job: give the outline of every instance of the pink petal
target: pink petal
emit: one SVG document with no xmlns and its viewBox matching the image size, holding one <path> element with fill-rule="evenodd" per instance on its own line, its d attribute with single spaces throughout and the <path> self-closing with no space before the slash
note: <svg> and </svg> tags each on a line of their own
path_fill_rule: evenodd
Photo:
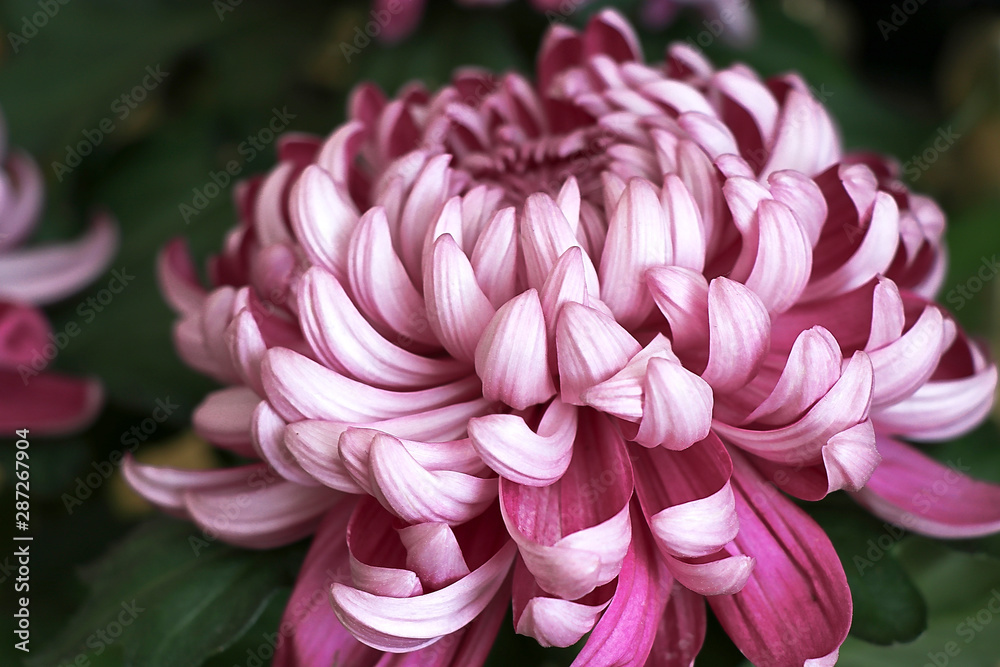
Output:
<svg viewBox="0 0 1000 667">
<path fill-rule="evenodd" d="M 672 452 L 661 448 L 633 451 L 637 493 L 657 543 L 664 552 L 679 558 L 707 556 L 716 553 L 736 536 L 739 525 L 729 481 L 732 471 L 732 462 L 722 443 L 715 434 L 681 452 Z"/>
<path fill-rule="evenodd" d="M 420 465 L 397 438 L 381 434 L 374 437 L 370 449 L 370 470 L 373 493 L 385 507 L 409 523 L 435 522 L 457 525 L 476 517 L 495 501 L 497 494 L 497 480 L 481 478 L 448 470 L 430 471 Z"/>
<path fill-rule="evenodd" d="M 621 437 L 607 418 L 595 413 L 585 413 L 588 419 L 580 424 L 570 466 L 560 480 L 547 487 L 528 487 L 503 479 L 500 483 L 501 511 L 509 532 L 516 542 L 528 568 L 545 591 L 568 600 L 576 600 L 619 574 L 631 536 L 628 502 L 632 492 L 632 474 Z"/>
<path fill-rule="evenodd" d="M 394 249 L 385 210 L 375 206 L 363 215 L 351 238 L 348 263 L 351 292 L 356 303 L 375 328 L 391 339 L 395 337 L 398 344 L 404 345 L 411 341 L 435 347 L 439 344 L 428 322 L 424 299 L 414 286 Z"/>
<path fill-rule="evenodd" d="M 777 201 L 764 199 L 758 207 L 759 234 L 756 261 L 745 285 L 757 294 L 770 312 L 781 312 L 794 305 L 806 288 L 812 268 L 812 249 L 808 238 L 789 208 Z"/>
<path fill-rule="evenodd" d="M 710 597 L 709 602 L 727 633 L 749 660 L 756 664 L 799 666 L 837 651 L 847 635 L 852 615 L 851 595 L 840 560 L 824 532 L 803 512 L 763 480 L 741 456 L 734 453 L 734 489 L 741 528 L 731 548 L 734 552 L 756 556 L 756 567 L 742 590 L 730 596 Z"/>
<path fill-rule="evenodd" d="M 518 273 L 517 268 L 518 253 L 515 208 L 509 207 L 496 212 L 478 238 L 471 256 L 471 261 L 477 282 L 494 307 L 498 308 L 513 297 L 516 291 Z"/>
<path fill-rule="evenodd" d="M 746 450 L 768 460 L 789 465 L 818 463 L 824 447 L 831 437 L 864 421 L 867 417 L 872 395 L 872 366 L 865 353 L 856 352 L 835 385 L 802 418 L 790 425 L 772 430 L 752 430 L 735 427 L 716 421 L 714 427 L 720 436 Z"/>
<path fill-rule="evenodd" d="M 577 409 L 556 398 L 547 408 L 538 425 L 537 432 L 533 432 L 521 417 L 514 415 L 489 415 L 471 419 L 468 428 L 471 442 L 482 459 L 488 466 L 504 478 L 525 486 L 547 486 L 558 480 L 570 465 L 577 428 Z"/>
<path fill-rule="evenodd" d="M 633 178 L 628 184 L 610 217 L 608 231 L 600 266 L 601 299 L 610 307 L 617 320 L 625 327 L 632 327 L 642 322 L 652 309 L 653 304 L 647 292 L 640 287 L 646 269 L 667 264 L 674 257 L 667 219 L 657 193 L 647 181 Z"/>
<path fill-rule="evenodd" d="M 762 178 L 782 169 L 796 170 L 807 175 L 818 174 L 838 161 L 840 157 L 839 137 L 831 119 L 824 106 L 807 93 L 792 88 L 784 99 L 768 161 L 761 171 Z M 806 142 L 810 147 L 809 151 L 800 150 Z"/>
<path fill-rule="evenodd" d="M 868 481 L 868 485 L 853 496 L 879 517 L 920 533 L 934 537 L 950 539 L 983 536 L 1000 531 L 1000 486 L 971 478 L 961 472 L 970 468 L 959 460 L 952 466 L 943 465 L 921 453 L 917 449 L 892 438 L 879 437 L 878 448 L 882 456 L 882 462 Z"/>
<path fill-rule="evenodd" d="M 312 261 L 326 268 L 341 279 L 347 277 L 348 249 L 352 231 L 358 223 L 358 212 L 344 186 L 337 183 L 328 172 L 315 164 L 306 168 L 293 187 L 290 198 L 290 208 L 293 227 L 300 244 Z"/>
<path fill-rule="evenodd" d="M 702 376 L 716 391 L 725 392 L 741 388 L 753 377 L 769 347 L 770 337 L 770 320 L 764 303 L 755 293 L 739 283 L 721 277 L 713 280 L 708 289 L 709 349 L 708 364 Z"/>
<path fill-rule="evenodd" d="M 656 304 L 670 325 L 671 339 L 675 350 L 686 351 L 700 348 L 709 337 L 709 284 L 701 274 L 690 269 L 671 266 L 652 268 L 646 275 L 647 285 Z"/>
<path fill-rule="evenodd" d="M 284 348 L 273 348 L 267 352 L 262 365 L 263 383 L 268 399 L 280 415 L 289 422 L 311 419 L 363 423 L 416 413 L 471 398 L 478 389 L 479 379 L 473 377 L 433 388 L 409 392 L 397 392 L 378 388 L 353 380 L 302 355 Z"/>
<path fill-rule="evenodd" d="M 699 272 L 703 271 L 705 260 L 706 240 L 703 222 L 696 202 L 681 178 L 675 174 L 667 174 L 660 194 L 662 207 L 665 212 L 673 251 L 672 264 Z"/>
<path fill-rule="evenodd" d="M 590 57 L 600 54 L 606 55 L 618 62 L 637 61 L 642 60 L 642 52 L 637 37 L 626 19 L 616 11 L 610 10 L 602 10 L 590 19 L 583 34 L 583 49 L 585 56 Z"/>
<path fill-rule="evenodd" d="M 78 291 L 98 277 L 104 270 L 115 253 L 119 243 L 119 234 L 117 226 L 111 218 L 103 214 L 96 217 L 85 234 L 77 241 L 55 245 L 15 249 L 0 256 L 0 299 L 44 305 L 58 301 Z M 128 286 L 128 279 L 116 278 L 115 287 L 119 292 Z M 126 266 L 122 271 L 129 273 Z"/>
<path fill-rule="evenodd" d="M 400 257 L 410 276 L 415 281 L 421 277 L 421 257 L 424 239 L 431 225 L 437 218 L 449 192 L 448 188 L 450 155 L 442 154 L 430 158 L 424 166 L 410 191 L 400 217 L 398 236 Z"/>
<path fill-rule="evenodd" d="M 499 400 L 517 409 L 523 409 L 551 398 L 556 392 L 549 370 L 545 323 L 537 291 L 531 288 L 500 308 L 483 332 L 475 353 L 476 371 L 482 380 L 483 396 L 489 400 Z"/>
<path fill-rule="evenodd" d="M 429 645 L 441 637 L 457 630 L 475 619 L 487 606 L 504 581 L 517 551 L 514 542 L 507 542 L 488 561 L 458 582 L 434 592 L 407 598 L 381 597 L 339 584 L 333 584 L 332 595 L 334 609 L 341 622 L 361 641 L 380 650 L 393 651 L 407 651 Z"/>
<path fill-rule="evenodd" d="M 254 456 L 251 441 L 251 418 L 254 410 L 261 401 L 259 396 L 249 388 L 237 386 L 218 390 L 209 394 L 195 410 L 192 416 L 193 428 L 198 435 L 212 443 L 246 456 Z"/>
<path fill-rule="evenodd" d="M 606 380 L 622 369 L 641 348 L 636 340 L 612 318 L 594 309 L 570 301 L 561 309 L 556 328 L 556 345 L 562 401 L 576 405 L 583 405 L 581 394 L 589 388 Z"/>
<path fill-rule="evenodd" d="M 519 234 L 529 286 L 537 289 L 541 289 L 557 261 L 570 247 L 581 246 L 572 227 L 557 204 L 547 194 L 537 193 L 527 197 L 521 217 Z M 597 273 L 589 257 L 585 253 L 583 257 L 588 289 L 588 293 L 595 295 L 599 294 Z"/>
<path fill-rule="evenodd" d="M 706 381 L 688 370 L 677 361 L 655 358 L 649 361 L 643 387 L 643 415 L 637 432 L 632 440 L 647 447 L 662 446 L 671 450 L 681 450 L 708 436 L 712 421 L 713 399 L 712 389 Z"/>
<path fill-rule="evenodd" d="M 429 321 L 432 329 L 445 348 L 454 358 L 471 363 L 476 357 L 477 346 L 496 311 L 477 283 L 473 268 L 468 258 L 461 250 L 450 235 L 445 235 L 436 242 L 429 257 L 431 264 L 424 276 L 424 293 L 427 300 Z"/>
<path fill-rule="evenodd" d="M 400 389 L 415 389 L 445 383 L 467 374 L 471 370 L 455 360 L 430 358 L 417 355 L 389 342 L 375 331 L 354 305 L 339 281 L 331 274 L 320 267 L 313 267 L 303 275 L 298 287 L 298 311 L 304 334 L 317 356 L 331 367 L 343 370 L 362 382 L 375 386 Z"/>
<path fill-rule="evenodd" d="M 453 583 L 470 573 L 459 543 L 452 528 L 447 523 L 421 523 L 398 529 L 399 536 L 407 552 L 406 564 L 408 569 L 417 574 L 425 590 L 437 590 Z"/>
<path fill-rule="evenodd" d="M 280 475 L 287 480 L 303 486 L 318 486 L 319 482 L 305 470 L 286 446 L 285 439 L 286 423 L 266 401 L 260 401 L 251 418 L 251 431 L 254 451 L 259 458 L 266 462 Z"/>
</svg>

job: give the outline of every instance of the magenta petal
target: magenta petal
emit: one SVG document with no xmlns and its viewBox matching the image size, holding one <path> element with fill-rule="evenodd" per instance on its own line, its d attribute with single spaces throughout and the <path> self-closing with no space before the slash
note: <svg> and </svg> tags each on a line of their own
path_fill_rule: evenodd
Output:
<svg viewBox="0 0 1000 667">
<path fill-rule="evenodd" d="M 289 633 L 277 644 L 274 660 L 274 667 L 297 667 L 301 665 L 331 664 L 339 660 L 358 667 L 372 667 L 382 654 L 360 643 L 339 623 L 332 608 L 327 602 L 326 590 L 335 582 L 348 579 L 348 555 L 345 534 L 355 503 L 346 498 L 330 509 L 318 528 L 302 566 L 291 597 L 286 605 L 281 627 Z"/>
<path fill-rule="evenodd" d="M 717 421 L 714 426 L 719 435 L 746 450 L 768 460 L 789 465 L 801 464 L 806 465 L 818 462 L 823 448 L 833 436 L 864 421 L 867 417 L 872 395 L 872 367 L 865 352 L 856 352 L 846 367 L 841 377 L 826 395 L 822 398 L 797 421 L 790 425 L 770 430 L 757 430 L 734 427 Z"/>
<path fill-rule="evenodd" d="M 632 506 L 633 539 L 619 575 L 613 598 L 581 651 L 573 663 L 573 667 L 622 666 L 648 664 L 647 657 L 653 647 L 659 621 L 669 594 L 671 579 L 658 561 L 655 547 L 645 527 L 641 525 L 643 521 L 641 511 Z"/>
<path fill-rule="evenodd" d="M 100 383 L 93 379 L 77 378 L 47 372 L 27 378 L 27 385 L 19 372 L 0 368 L 0 393 L 4 397 L 0 409 L 0 429 L 6 433 L 26 428 L 39 435 L 58 435 L 78 430 L 87 426 L 97 417 L 103 403 L 104 394 Z"/>
<path fill-rule="evenodd" d="M 879 517 L 929 536 L 950 539 L 982 536 L 1000 531 L 1000 486 L 971 478 L 960 471 L 969 469 L 959 460 L 951 467 L 941 464 L 908 445 L 888 437 L 880 437 L 877 442 L 882 461 L 864 488 L 853 496 Z"/>
<path fill-rule="evenodd" d="M 739 525 L 729 481 L 732 471 L 732 463 L 724 446 L 717 436 L 713 435 L 681 452 L 671 452 L 661 448 L 646 450 L 634 449 L 632 454 L 636 473 L 637 494 L 657 543 L 664 552 L 676 557 L 700 557 L 716 553 L 736 536 Z"/>
<path fill-rule="evenodd" d="M 545 591 L 567 600 L 575 600 L 618 576 L 631 536 L 628 503 L 633 487 L 632 472 L 622 439 L 606 416 L 585 411 L 586 420 L 580 424 L 570 466 L 560 480 L 547 487 L 527 487 L 501 478 L 500 485 L 501 511 L 509 532 L 516 542 L 528 568 Z"/>
<path fill-rule="evenodd" d="M 659 620 L 658 630 L 644 667 L 692 667 L 705 639 L 706 625 L 705 599 L 675 582 L 664 611 Z"/>
<path fill-rule="evenodd" d="M 756 567 L 742 590 L 732 595 L 711 597 L 709 602 L 728 635 L 753 664 L 798 667 L 836 652 L 846 637 L 851 624 L 852 606 L 850 591 L 839 557 L 822 529 L 810 518 L 765 481 L 739 454 L 733 452 L 735 495 L 741 528 L 731 548 L 738 553 L 753 555 L 756 559 Z"/>
<path fill-rule="evenodd" d="M 577 410 L 574 406 L 564 403 L 557 398 L 551 402 L 541 419 L 536 432 L 532 431 L 520 416 L 505 414 L 496 414 L 471 419 L 468 424 L 469 435 L 472 443 L 486 464 L 504 478 L 526 486 L 547 486 L 560 478 L 569 466 L 572 457 L 577 428 Z"/>
</svg>

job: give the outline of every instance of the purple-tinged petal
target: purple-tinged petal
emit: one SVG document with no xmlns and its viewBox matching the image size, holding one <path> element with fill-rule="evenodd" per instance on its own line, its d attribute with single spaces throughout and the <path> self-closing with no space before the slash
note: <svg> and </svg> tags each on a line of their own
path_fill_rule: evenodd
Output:
<svg viewBox="0 0 1000 667">
<path fill-rule="evenodd" d="M 266 401 L 260 401 L 251 417 L 251 432 L 254 451 L 259 458 L 266 462 L 280 475 L 287 480 L 303 486 L 317 486 L 321 483 L 307 472 L 288 449 L 285 440 L 286 423 Z"/>
<path fill-rule="evenodd" d="M 438 590 L 459 580 L 471 572 L 467 564 L 453 529 L 447 523 L 420 523 L 398 529 L 398 533 L 407 553 L 406 562 L 407 568 L 418 575 L 425 591 Z"/>
<path fill-rule="evenodd" d="M 590 19 L 583 33 L 583 54 L 589 58 L 601 54 L 606 55 L 618 62 L 642 61 L 642 51 L 637 37 L 629 24 L 620 13 L 610 10 L 602 10 Z"/>
<path fill-rule="evenodd" d="M 494 307 L 498 308 L 513 297 L 516 293 L 518 273 L 517 268 L 518 252 L 515 208 L 509 207 L 497 211 L 480 234 L 471 254 L 471 262 L 477 282 Z"/>
<path fill-rule="evenodd" d="M 0 368 L 0 392 L 3 396 L 3 403 L 0 407 L 0 428 L 6 433 L 12 433 L 17 429 L 28 429 L 40 435 L 59 435 L 83 429 L 91 423 L 99 413 L 104 400 L 104 393 L 100 382 L 94 379 L 72 377 L 48 372 L 27 378 L 27 385 L 21 372 Z"/>
<path fill-rule="evenodd" d="M 631 439 L 646 447 L 662 446 L 670 450 L 682 450 L 707 437 L 712 424 L 713 396 L 712 388 L 705 380 L 688 370 L 677 361 L 655 358 L 649 361 L 643 387 L 643 415 L 636 435 Z"/>
<path fill-rule="evenodd" d="M 758 206 L 757 213 L 759 228 L 759 236 L 755 262 L 752 270 L 745 282 L 747 287 L 755 292 L 770 312 L 783 312 L 795 304 L 806 288 L 812 268 L 812 248 L 808 238 L 789 207 L 777 201 L 765 199 Z"/>
<path fill-rule="evenodd" d="M 706 615 L 704 598 L 690 591 L 676 581 L 669 595 L 665 610 L 658 620 L 658 628 L 653 644 L 644 667 L 693 667 L 696 657 L 700 651 L 704 642 L 706 629 Z"/>
<path fill-rule="evenodd" d="M 398 245 L 401 260 L 411 278 L 416 282 L 421 276 L 422 254 L 424 238 L 433 223 L 437 219 L 449 193 L 448 187 L 451 155 L 443 154 L 430 158 L 424 166 L 410 191 L 400 217 L 398 232 Z"/>
<path fill-rule="evenodd" d="M 684 352 L 701 348 L 709 337 L 709 284 L 701 274 L 686 268 L 670 266 L 651 269 L 646 275 L 647 285 L 656 304 L 670 325 L 670 334 L 674 349 Z"/>
<path fill-rule="evenodd" d="M 524 259 L 528 285 L 536 289 L 541 289 L 556 263 L 569 248 L 580 245 L 574 230 L 554 200 L 546 194 L 537 193 L 528 197 L 524 205 L 519 227 L 520 244 Z M 584 252 L 583 257 L 588 293 L 595 296 L 600 293 L 597 273 L 588 255 Z"/>
<path fill-rule="evenodd" d="M 200 308 L 206 296 L 206 291 L 200 283 L 186 241 L 181 238 L 170 241 L 157 256 L 157 275 L 161 291 L 176 313 L 184 314 Z"/>
<path fill-rule="evenodd" d="M 704 225 L 696 202 L 681 178 L 675 174 L 667 174 L 664 179 L 663 187 L 660 195 L 662 208 L 666 214 L 672 252 L 672 265 L 689 269 L 699 272 L 703 270 L 705 262 L 706 240 Z"/>
</svg>

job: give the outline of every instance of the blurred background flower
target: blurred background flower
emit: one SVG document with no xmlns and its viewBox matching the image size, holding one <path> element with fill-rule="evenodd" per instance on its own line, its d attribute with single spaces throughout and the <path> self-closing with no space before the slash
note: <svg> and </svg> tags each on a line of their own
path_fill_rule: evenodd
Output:
<svg viewBox="0 0 1000 667">
<path fill-rule="evenodd" d="M 90 315 L 76 312 L 81 300 L 98 299 L 112 277 L 108 272 L 75 297 L 46 307 L 56 333 L 77 322 L 81 332 L 51 361 L 51 368 L 79 377 L 101 377 L 107 402 L 95 424 L 81 435 L 32 441 L 33 582 L 53 582 L 32 589 L 32 627 L 38 646 L 79 653 L 92 665 L 267 664 L 304 550 L 303 544 L 265 553 L 240 551 L 184 524 L 152 522 L 122 544 L 144 509 L 120 486 L 120 462 L 129 451 L 145 462 L 188 467 L 232 463 L 187 430 L 195 405 L 217 385 L 187 367 L 173 353 L 171 312 L 156 290 L 155 255 L 170 238 L 185 235 L 198 262 L 216 249 L 234 217 L 232 182 L 270 169 L 277 161 L 271 119 L 287 110 L 287 130 L 322 133 L 344 120 L 347 90 L 359 80 L 373 80 L 390 93 L 414 78 L 436 87 L 459 65 L 474 64 L 494 70 L 532 70 L 537 42 L 550 21 L 525 2 L 473 9 L 449 2 L 429 3 L 418 27 L 404 41 L 384 46 L 365 32 L 372 8 L 369 0 L 275 3 L 100 0 L 65 4 L 12 0 L 1 7 L 0 93 L 12 137 L 37 159 L 49 195 L 34 243 L 77 237 L 84 212 L 102 203 L 121 220 L 122 245 L 113 267 L 135 276 L 129 287 Z M 665 30 L 640 30 L 645 52 L 655 59 L 672 40 L 700 46 L 719 66 L 743 60 L 766 76 L 797 69 L 836 118 L 848 148 L 865 147 L 898 156 L 905 184 L 940 200 L 949 218 L 950 261 L 939 298 L 974 337 L 991 341 L 997 332 L 992 258 L 1000 249 L 997 151 L 998 11 L 987 1 L 870 3 L 862 0 L 783 0 L 753 3 L 758 39 L 750 46 L 736 48 L 714 33 L 705 15 L 685 5 Z M 994 589 L 1000 588 L 997 539 L 934 542 L 900 532 L 833 500 L 812 511 L 844 561 L 855 602 L 855 624 L 842 652 L 841 665 L 913 666 L 943 655 L 954 665 L 993 665 L 1000 654 L 1000 637 L 983 624 Z M 975 468 L 977 476 L 1000 483 L 997 429 L 992 420 L 966 438 L 925 450 L 939 462 Z M 513 635 L 508 617 L 490 664 L 570 664 L 573 650 L 538 650 L 534 641 Z M 106 642 L 98 636 L 138 592 L 156 601 L 129 626 L 143 631 Z M 703 663 L 722 667 L 746 665 L 718 627 L 710 622 Z M 639 0 L 593 1 L 564 16 L 568 25 L 581 26 L 597 9 L 611 4 L 636 19 L 644 6 Z M 12 457 L 4 446 L 1 515 L 13 523 Z M 23 657 L 7 642 L 0 646 L 0 663 L 21 664 Z M 194 626 L 215 630 L 197 642 L 174 641 Z M 4 592 L 4 616 L 11 619 L 13 594 Z M 197 614 L 184 616 L 194 600 L 202 602 Z M 80 563 L 99 563 L 76 577 Z"/>
</svg>

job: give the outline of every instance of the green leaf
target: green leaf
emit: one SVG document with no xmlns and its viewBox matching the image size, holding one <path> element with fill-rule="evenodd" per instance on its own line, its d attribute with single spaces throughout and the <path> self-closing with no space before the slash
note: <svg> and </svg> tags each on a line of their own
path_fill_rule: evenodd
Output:
<svg viewBox="0 0 1000 667">
<path fill-rule="evenodd" d="M 854 615 L 851 634 L 866 641 L 882 645 L 915 640 L 926 627 L 927 621 L 926 605 L 919 591 L 893 553 L 896 546 L 906 533 L 901 529 L 878 521 L 857 508 L 846 505 L 842 506 L 817 505 L 809 507 L 811 515 L 823 527 L 837 551 L 847 575 L 854 603 Z"/>
<path fill-rule="evenodd" d="M 299 546 L 254 553 L 216 543 L 190 524 L 160 518 L 141 526 L 97 562 L 81 570 L 81 576 L 90 588 L 90 597 L 65 626 L 59 637 L 46 645 L 45 651 L 28 660 L 29 667 L 54 665 L 88 650 L 99 654 L 111 646 L 121 651 L 125 665 L 152 667 L 202 664 L 207 658 L 225 651 L 253 625 L 274 595 L 291 583 L 303 553 Z"/>
</svg>

